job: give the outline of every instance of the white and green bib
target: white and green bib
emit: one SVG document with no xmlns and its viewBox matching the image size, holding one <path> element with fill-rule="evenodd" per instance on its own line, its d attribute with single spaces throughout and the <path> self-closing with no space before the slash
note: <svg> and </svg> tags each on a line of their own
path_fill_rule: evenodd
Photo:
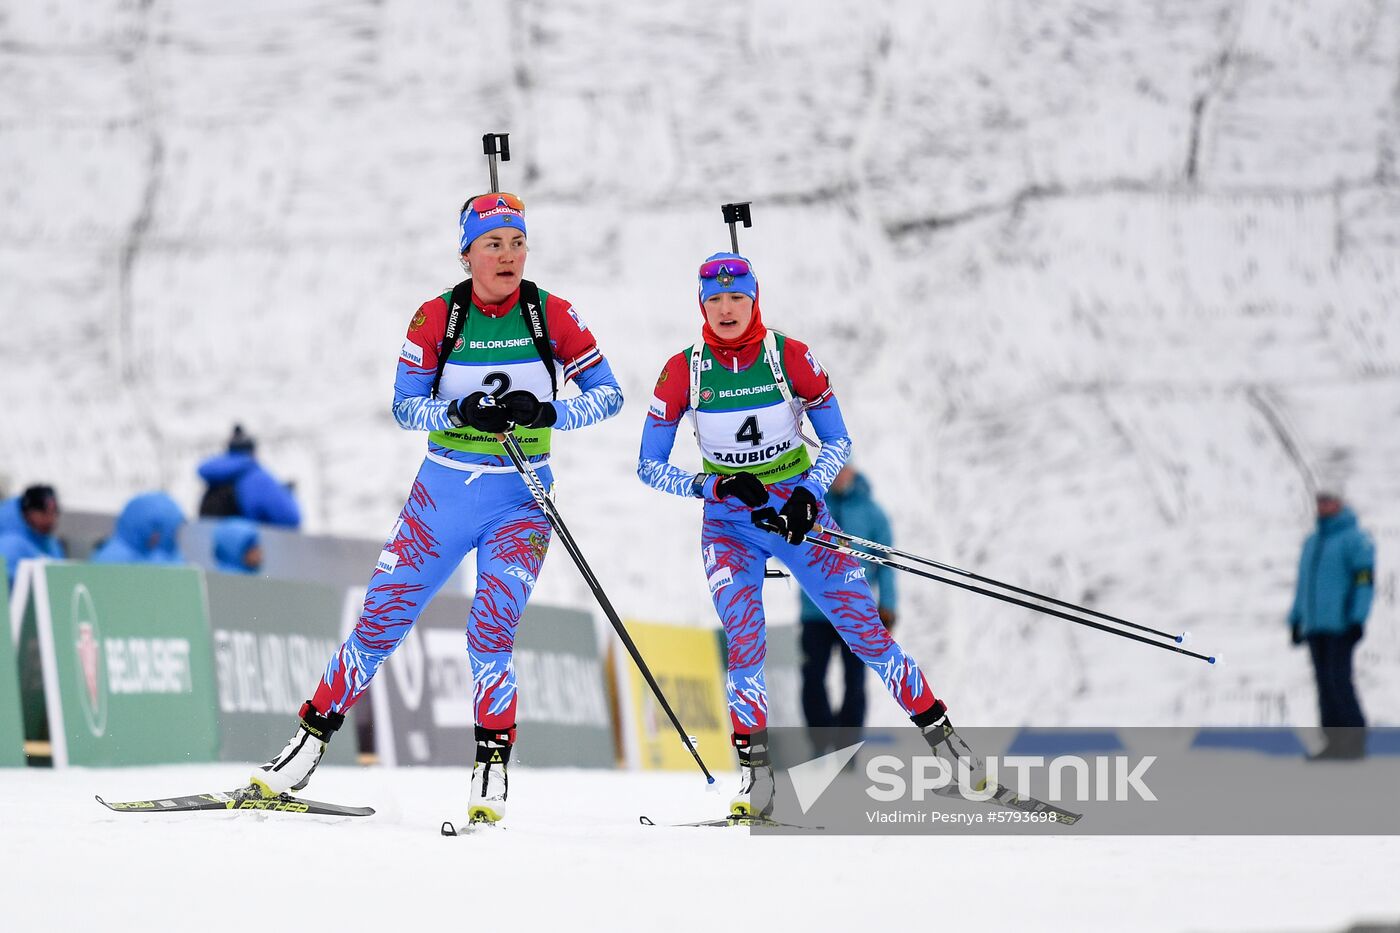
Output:
<svg viewBox="0 0 1400 933">
<path fill-rule="evenodd" d="M 723 474 L 750 472 L 768 485 L 800 474 L 812 466 L 809 454 L 801 438 L 801 405 L 793 400 L 782 358 L 783 335 L 770 331 L 758 360 L 740 373 L 727 370 L 704 343 L 690 348 L 690 397 L 691 411 L 705 472 Z"/>
<path fill-rule="evenodd" d="M 550 377 L 535 348 L 528 326 L 517 306 L 501 317 L 489 317 L 473 307 L 464 318 L 462 330 L 450 351 L 438 389 L 438 398 L 455 399 L 479 392 L 501 396 L 508 392 L 523 389 L 542 401 L 551 401 L 553 388 Z M 504 451 L 494 435 L 467 428 L 430 432 L 430 441 L 443 447 L 466 452 L 499 455 Z M 512 432 L 526 455 L 532 456 L 549 453 L 552 429 L 516 427 Z M 541 290 L 541 309 L 549 299 Z"/>
</svg>

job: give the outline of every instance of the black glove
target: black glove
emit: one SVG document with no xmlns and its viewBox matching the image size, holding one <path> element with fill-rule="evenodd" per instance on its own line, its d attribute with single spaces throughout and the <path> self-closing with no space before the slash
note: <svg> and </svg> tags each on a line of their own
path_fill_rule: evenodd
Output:
<svg viewBox="0 0 1400 933">
<path fill-rule="evenodd" d="M 761 529 L 785 536 L 785 523 L 776 510 L 770 506 L 764 506 L 751 512 L 750 518 L 753 525 Z"/>
<path fill-rule="evenodd" d="M 746 472 L 723 475 L 715 484 L 715 495 L 722 499 L 732 495 L 738 498 L 742 503 L 750 508 L 759 508 L 768 502 L 769 494 L 765 485 L 753 474 Z"/>
<path fill-rule="evenodd" d="M 885 606 L 878 606 L 878 616 L 886 631 L 892 631 L 897 618 L 895 610 Z"/>
<path fill-rule="evenodd" d="M 1362 639 L 1364 632 L 1362 624 L 1350 624 L 1345 633 L 1349 640 L 1349 644 L 1354 646 Z"/>
<path fill-rule="evenodd" d="M 465 398 L 450 402 L 447 413 L 449 420 L 458 428 L 470 427 L 476 430 L 491 434 L 505 433 L 511 426 L 511 419 L 506 409 L 500 405 L 495 397 L 482 392 L 475 392 Z"/>
<path fill-rule="evenodd" d="M 552 427 L 557 419 L 557 410 L 554 405 L 548 402 L 542 402 L 532 393 L 525 390 L 514 390 L 501 397 L 498 403 L 506 409 L 512 422 L 523 427 L 536 428 Z"/>
<path fill-rule="evenodd" d="M 781 510 L 779 516 L 785 527 L 783 535 L 789 543 L 796 544 L 802 543 L 815 524 L 819 508 L 818 500 L 805 487 L 797 486 Z"/>
<path fill-rule="evenodd" d="M 1293 645 L 1301 645 L 1304 639 L 1302 634 L 1300 625 L 1295 623 L 1291 628 L 1291 640 Z"/>
</svg>

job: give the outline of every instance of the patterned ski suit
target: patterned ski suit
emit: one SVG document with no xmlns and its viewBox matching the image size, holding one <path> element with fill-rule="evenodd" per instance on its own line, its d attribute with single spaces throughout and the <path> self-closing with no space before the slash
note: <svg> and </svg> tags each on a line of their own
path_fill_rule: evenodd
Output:
<svg viewBox="0 0 1400 933">
<path fill-rule="evenodd" d="M 551 383 L 518 307 L 519 290 L 500 305 L 483 305 L 474 297 L 446 363 L 436 397 L 432 391 L 449 309 L 443 296 L 424 303 L 412 319 L 398 361 L 393 412 L 403 429 L 430 431 L 427 455 L 371 576 L 364 607 L 354 631 L 330 661 L 311 701 L 319 712 L 345 712 L 356 702 L 383 662 L 402 641 L 424 608 L 470 550 L 478 549 L 475 599 L 467 622 L 467 647 L 475 687 L 474 706 L 477 725 L 502 730 L 515 726 L 517 698 L 512 652 L 517 625 L 535 583 L 552 534 L 548 522 L 497 441 L 474 430 L 453 428 L 446 413 L 450 401 L 477 391 L 502 393 L 525 388 L 542 400 L 551 399 Z M 585 324 L 565 300 L 541 291 L 559 385 L 575 380 L 583 394 L 553 401 L 558 415 L 554 430 L 572 430 L 618 414 L 624 402 L 618 383 Z M 553 480 L 547 460 L 551 430 L 516 428 L 517 438 L 548 489 Z"/>
<path fill-rule="evenodd" d="M 881 623 L 862 567 L 855 559 L 808 544 L 794 545 L 751 524 L 751 510 L 735 498 L 716 498 L 715 489 L 720 475 L 744 470 L 755 474 L 767 485 L 771 506 L 779 510 L 798 485 L 803 485 L 822 503 L 817 522 L 836 527 L 822 499 L 852 447 L 828 377 L 805 344 L 775 332 L 772 351 L 755 342 L 733 352 L 701 345 L 674 355 L 661 371 L 642 436 L 638 475 L 647 484 L 666 493 L 705 499 L 701 550 L 712 598 L 727 637 L 727 699 L 735 735 L 755 734 L 767 726 L 767 700 L 763 669 L 766 641 L 762 591 L 766 559 L 771 555 L 781 560 L 859 658 L 878 673 L 889 692 L 911 717 L 929 710 L 936 700 L 915 661 L 894 641 Z M 691 411 L 705 471 L 695 475 L 669 463 L 680 418 Z M 813 463 L 799 436 L 802 406 L 822 444 Z M 780 368 L 793 401 L 785 400 L 774 369 Z"/>
</svg>

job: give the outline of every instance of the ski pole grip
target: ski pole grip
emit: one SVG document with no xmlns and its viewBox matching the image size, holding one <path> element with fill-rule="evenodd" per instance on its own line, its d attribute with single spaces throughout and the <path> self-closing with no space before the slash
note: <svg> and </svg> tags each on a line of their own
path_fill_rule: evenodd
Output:
<svg viewBox="0 0 1400 933">
<path fill-rule="evenodd" d="M 751 513 L 751 521 L 758 528 L 782 536 L 786 534 L 785 523 L 776 511 L 770 505 L 756 510 Z"/>
</svg>

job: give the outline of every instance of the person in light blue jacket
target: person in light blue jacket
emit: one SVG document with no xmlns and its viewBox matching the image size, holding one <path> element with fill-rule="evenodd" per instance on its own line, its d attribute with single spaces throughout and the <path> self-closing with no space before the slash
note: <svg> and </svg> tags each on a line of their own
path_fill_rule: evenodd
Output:
<svg viewBox="0 0 1400 933">
<path fill-rule="evenodd" d="M 213 551 L 217 570 L 231 574 L 254 575 L 259 573 L 262 565 L 262 553 L 259 528 L 256 523 L 242 518 L 230 517 L 219 521 L 213 532 Z"/>
<path fill-rule="evenodd" d="M 179 507 L 169 495 L 163 492 L 150 492 L 135 496 L 125 505 L 117 520 L 113 535 L 91 557 L 92 563 L 124 563 L 183 564 L 184 559 L 178 548 L 176 536 L 185 519 Z"/>
<path fill-rule="evenodd" d="M 0 563 L 4 566 L 9 583 L 13 585 L 19 561 L 28 558 L 63 559 L 66 555 L 65 546 L 55 533 L 59 516 L 58 501 L 54 489 L 46 484 L 27 487 L 20 496 L 0 502 Z"/>
<path fill-rule="evenodd" d="M 1306 540 L 1301 554 L 1295 597 L 1289 616 L 1293 645 L 1308 644 L 1316 676 L 1321 722 L 1328 743 L 1315 759 L 1347 759 L 1365 756 L 1365 719 L 1353 684 L 1352 657 L 1356 645 L 1363 637 L 1374 591 L 1375 547 L 1370 535 L 1360 528 L 1355 513 L 1345 505 L 1339 492 L 1324 489 L 1317 492 L 1317 527 Z"/>
</svg>

